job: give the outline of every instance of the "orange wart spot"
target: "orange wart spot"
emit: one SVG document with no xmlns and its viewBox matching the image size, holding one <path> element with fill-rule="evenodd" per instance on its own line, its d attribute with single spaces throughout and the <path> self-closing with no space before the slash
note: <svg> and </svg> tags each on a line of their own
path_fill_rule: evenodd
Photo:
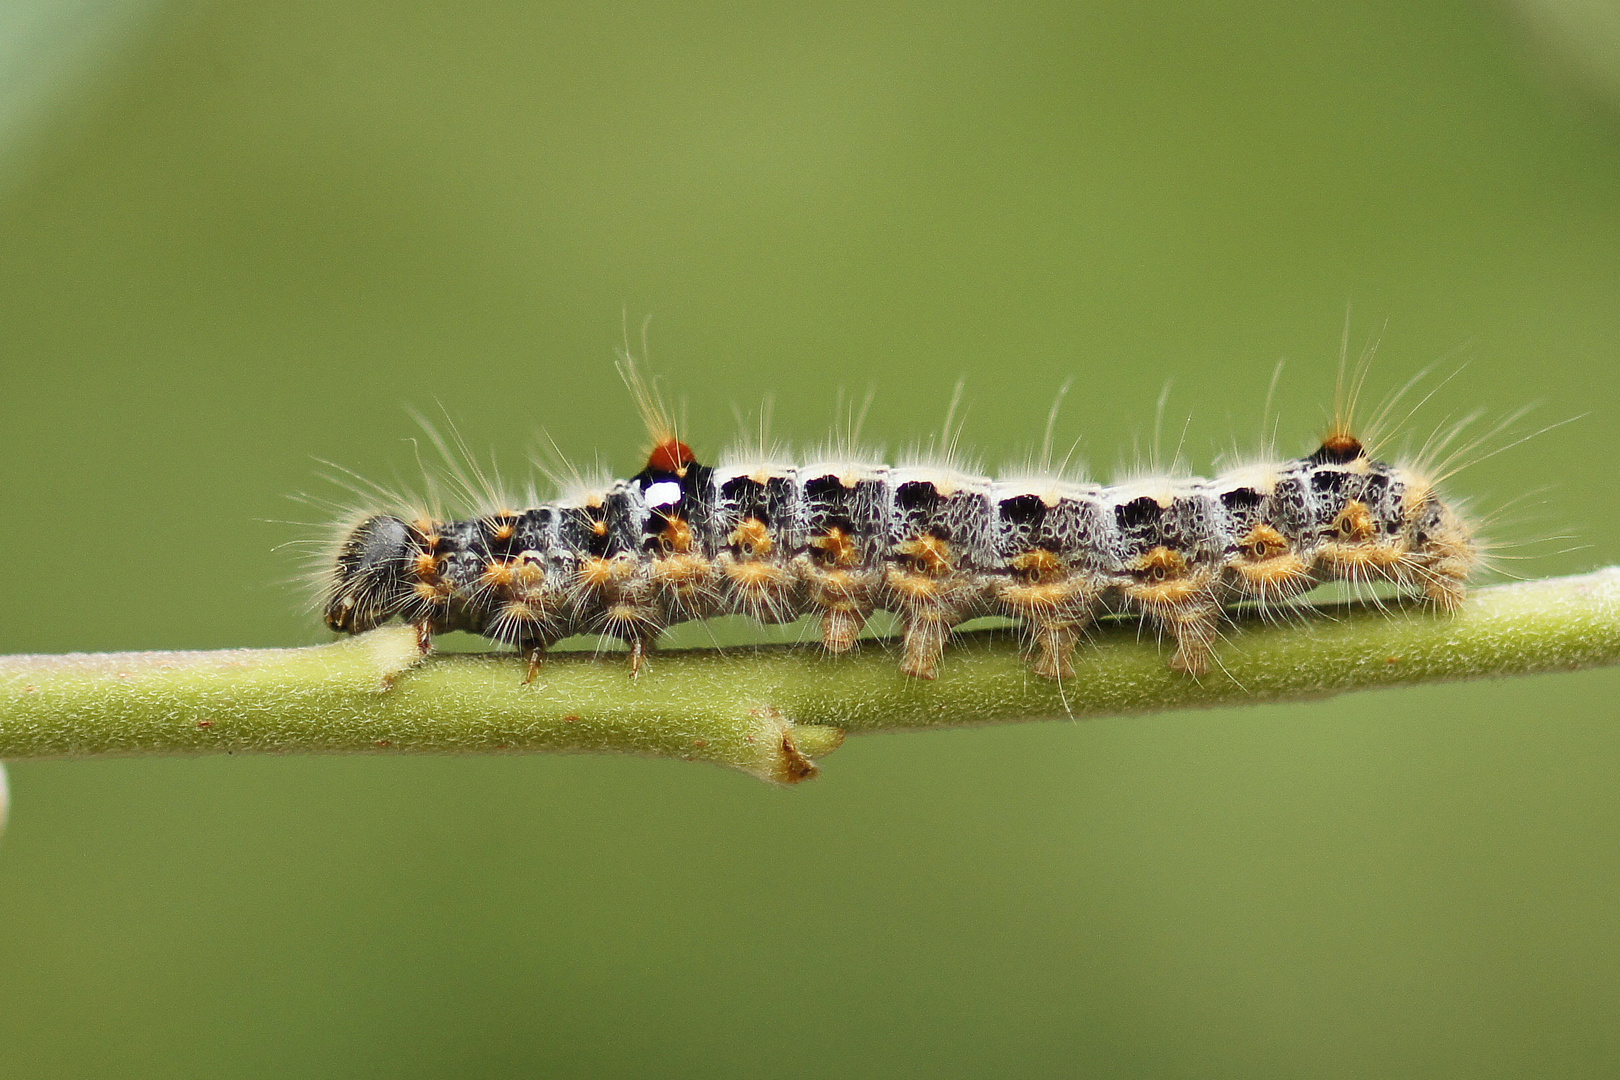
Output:
<svg viewBox="0 0 1620 1080">
<path fill-rule="evenodd" d="M 647 467 L 652 470 L 671 473 L 684 478 L 688 466 L 696 459 L 694 453 L 688 445 L 674 438 L 669 438 L 656 445 L 648 456 Z"/>
<path fill-rule="evenodd" d="M 927 533 L 902 542 L 895 546 L 895 553 L 911 560 L 917 569 L 925 573 L 938 576 L 949 573 L 952 568 L 950 543 L 940 538 Z"/>
<path fill-rule="evenodd" d="M 1023 612 L 1032 613 L 1051 613 L 1072 600 L 1080 591 L 1067 583 L 1042 583 L 1038 584 L 1010 585 L 1003 587 L 999 594 L 1001 600 L 1009 606 Z"/>
<path fill-rule="evenodd" d="M 481 575 L 481 582 L 493 588 L 504 588 L 510 586 L 516 577 L 517 571 L 511 562 L 504 560 L 491 560 L 486 563 L 485 569 Z"/>
<path fill-rule="evenodd" d="M 706 577 L 710 569 L 709 561 L 699 556 L 687 554 L 656 560 L 653 565 L 653 575 L 659 581 L 665 584 L 676 586 L 687 586 Z"/>
<path fill-rule="evenodd" d="M 946 586 L 937 577 L 918 572 L 891 569 L 888 576 L 888 581 L 891 588 L 907 600 L 922 602 L 933 600 L 945 590 Z"/>
<path fill-rule="evenodd" d="M 822 574 L 816 579 L 824 602 L 831 603 L 854 599 L 862 592 L 862 584 L 856 576 L 846 571 L 833 571 Z"/>
<path fill-rule="evenodd" d="M 451 589 L 446 583 L 425 581 L 416 583 L 413 587 L 414 594 L 419 598 L 430 603 L 438 604 L 447 603 L 452 593 Z"/>
<path fill-rule="evenodd" d="M 594 518 L 591 523 L 591 532 L 596 536 L 605 536 L 608 532 L 608 524 L 604 518 Z"/>
<path fill-rule="evenodd" d="M 856 563 L 858 556 L 858 549 L 852 537 L 842 528 L 834 526 L 821 535 L 809 541 L 811 547 L 823 552 L 829 562 L 837 566 L 850 566 Z"/>
<path fill-rule="evenodd" d="M 1064 568 L 1063 560 L 1055 553 L 1045 548 L 1033 548 L 1014 557 L 1011 561 L 1012 568 L 1032 581 L 1039 582 L 1047 580 L 1061 574 Z"/>
<path fill-rule="evenodd" d="M 614 560 L 598 557 L 583 559 L 577 571 L 578 580 L 580 584 L 589 588 L 602 588 L 614 582 L 621 574 Z"/>
<path fill-rule="evenodd" d="M 1366 504 L 1358 500 L 1350 500 L 1336 518 L 1331 528 L 1337 539 L 1353 542 L 1364 542 L 1373 538 L 1376 530 L 1372 515 Z"/>
<path fill-rule="evenodd" d="M 786 577 L 786 571 L 781 567 L 759 560 L 749 560 L 728 564 L 725 568 L 726 576 L 738 586 L 747 589 L 767 588 L 780 584 Z"/>
<path fill-rule="evenodd" d="M 1136 581 L 1127 587 L 1127 592 L 1136 602 L 1153 607 L 1171 608 L 1181 606 L 1207 597 L 1211 584 L 1206 575 L 1196 575 L 1182 554 L 1161 545 L 1140 558 L 1132 568 Z M 1163 611 L 1154 613 L 1163 616 Z"/>
<path fill-rule="evenodd" d="M 1254 561 L 1244 561 L 1236 564 L 1235 569 L 1247 585 L 1265 595 L 1276 593 L 1280 590 L 1291 592 L 1309 587 L 1312 583 L 1309 565 L 1299 556 L 1289 552 Z"/>
<path fill-rule="evenodd" d="M 503 606 L 498 619 L 509 622 L 525 622 L 532 623 L 538 621 L 538 614 L 530 605 L 520 602 L 512 602 Z"/>
<path fill-rule="evenodd" d="M 1133 572 L 1141 579 L 1148 582 L 1161 582 L 1186 575 L 1188 567 L 1185 557 L 1181 553 L 1162 545 L 1154 548 L 1141 557 L 1133 568 Z"/>
<path fill-rule="evenodd" d="M 774 547 L 774 542 L 771 537 L 767 526 L 757 518 L 750 517 L 739 524 L 727 540 L 729 544 L 740 549 L 753 556 L 761 556 L 769 554 Z"/>
<path fill-rule="evenodd" d="M 669 550 L 678 553 L 685 553 L 691 550 L 694 540 L 692 526 L 685 520 L 676 516 L 671 516 L 666 519 L 666 524 L 659 537 Z"/>
<path fill-rule="evenodd" d="M 426 580 L 432 580 L 438 576 L 438 560 L 436 556 L 427 552 L 421 552 L 414 556 L 412 563 L 412 571 L 416 577 Z"/>
<path fill-rule="evenodd" d="M 491 530 L 491 537 L 498 542 L 507 542 L 515 537 L 517 529 L 516 522 L 509 518 L 501 518 L 496 521 Z"/>
<path fill-rule="evenodd" d="M 1288 541 L 1280 532 L 1270 525 L 1262 522 L 1254 526 L 1239 544 L 1239 552 L 1247 559 L 1256 562 L 1276 557 L 1288 551 L 1289 547 Z"/>
</svg>

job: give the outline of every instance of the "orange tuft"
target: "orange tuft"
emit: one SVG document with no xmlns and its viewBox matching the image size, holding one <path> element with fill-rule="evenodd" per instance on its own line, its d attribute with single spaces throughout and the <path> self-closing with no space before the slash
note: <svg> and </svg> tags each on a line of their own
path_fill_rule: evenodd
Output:
<svg viewBox="0 0 1620 1080">
<path fill-rule="evenodd" d="M 612 583 L 618 575 L 613 561 L 605 558 L 594 557 L 582 560 L 576 570 L 577 581 L 586 589 L 601 589 Z"/>
<path fill-rule="evenodd" d="M 1365 445 L 1354 435 L 1342 428 L 1336 428 L 1325 436 L 1315 457 L 1320 463 L 1346 464 L 1365 456 Z"/>
<path fill-rule="evenodd" d="M 688 445 L 674 438 L 670 438 L 656 445 L 651 452 L 647 462 L 647 469 L 684 476 L 685 469 L 695 461 L 695 455 Z"/>
<path fill-rule="evenodd" d="M 1377 528 L 1369 508 L 1366 504 L 1358 500 L 1349 500 L 1339 514 L 1331 527 L 1339 540 L 1354 543 L 1364 543 L 1371 540 L 1376 536 Z"/>
<path fill-rule="evenodd" d="M 1289 544 L 1286 538 L 1278 531 L 1268 524 L 1261 522 L 1253 527 L 1246 536 L 1239 541 L 1239 551 L 1245 558 L 1256 562 L 1273 558 L 1288 552 Z"/>
<path fill-rule="evenodd" d="M 694 541 L 694 535 L 691 525 L 682 518 L 671 516 L 666 519 L 666 525 L 659 537 L 669 551 L 683 554 L 691 551 Z"/>
<path fill-rule="evenodd" d="M 780 567 L 761 560 L 749 560 L 725 565 L 725 575 L 739 588 L 749 591 L 766 591 L 780 586 L 787 577 L 787 572 Z"/>
<path fill-rule="evenodd" d="M 1160 545 L 1141 556 L 1131 568 L 1141 579 L 1151 583 L 1157 583 L 1184 577 L 1189 570 L 1186 558 L 1179 552 L 1166 546 Z"/>
<path fill-rule="evenodd" d="M 833 525 L 823 534 L 810 540 L 809 546 L 822 552 L 825 560 L 835 566 L 852 566 L 858 561 L 859 551 L 852 537 L 843 529 Z"/>
<path fill-rule="evenodd" d="M 952 568 L 951 549 L 948 542 L 929 534 L 923 534 L 895 545 L 894 552 L 912 561 L 915 569 L 930 575 L 939 576 L 950 572 Z"/>
<path fill-rule="evenodd" d="M 728 543 L 753 556 L 761 556 L 769 554 L 775 546 L 768 528 L 759 518 L 750 517 L 739 524 L 728 538 Z"/>
<path fill-rule="evenodd" d="M 1046 582 L 1054 579 L 1064 571 L 1064 565 L 1060 556 L 1045 548 L 1032 548 L 1014 557 L 1011 561 L 1011 567 L 1032 582 Z"/>
<path fill-rule="evenodd" d="M 498 589 L 504 589 L 512 584 L 516 575 L 514 564 L 509 560 L 493 559 L 486 562 L 485 568 L 480 576 L 480 580 L 484 585 Z"/>
</svg>

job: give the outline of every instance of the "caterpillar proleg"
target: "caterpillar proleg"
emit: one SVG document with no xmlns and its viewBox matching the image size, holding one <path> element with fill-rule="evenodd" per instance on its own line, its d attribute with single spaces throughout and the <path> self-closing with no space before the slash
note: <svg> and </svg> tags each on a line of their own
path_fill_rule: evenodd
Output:
<svg viewBox="0 0 1620 1080">
<path fill-rule="evenodd" d="M 574 633 L 607 634 L 629 645 L 631 672 L 640 671 L 662 630 L 675 624 L 733 613 L 776 624 L 815 615 L 828 653 L 849 651 L 874 611 L 892 612 L 903 627 L 900 671 L 923 680 L 937 677 L 953 626 L 984 614 L 1012 618 L 1027 637 L 1033 672 L 1054 679 L 1070 677 L 1089 622 L 1104 612 L 1129 612 L 1145 617 L 1174 643 L 1170 666 L 1196 677 L 1211 667 L 1224 609 L 1233 604 L 1279 605 L 1330 581 L 1385 585 L 1448 611 L 1458 607 L 1481 556 L 1468 522 L 1437 490 L 1443 476 L 1376 458 L 1351 419 L 1362 370 L 1341 381 L 1336 419 L 1313 452 L 1293 460 L 1237 467 L 1210 478 L 1151 478 L 1108 486 L 1051 475 L 993 478 L 943 462 L 891 466 L 844 450 L 797 464 L 760 451 L 704 464 L 680 435 L 657 395 L 628 360 L 623 369 L 652 439 L 643 470 L 626 479 L 576 487 L 556 500 L 492 504 L 465 518 L 383 508 L 363 515 L 341 539 L 327 574 L 323 613 L 332 630 L 353 635 L 398 618 L 416 626 L 424 651 L 436 633 L 467 630 L 528 653 L 532 679 L 547 648 Z"/>
</svg>

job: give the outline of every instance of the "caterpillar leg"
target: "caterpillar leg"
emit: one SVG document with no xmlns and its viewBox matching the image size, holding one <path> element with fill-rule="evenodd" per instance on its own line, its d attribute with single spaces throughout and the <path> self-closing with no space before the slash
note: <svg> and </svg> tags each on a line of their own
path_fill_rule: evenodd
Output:
<svg viewBox="0 0 1620 1080">
<path fill-rule="evenodd" d="M 775 624 L 791 621 L 799 612 L 798 581 L 791 567 L 759 558 L 739 558 L 727 553 L 721 555 L 717 563 L 728 594 L 731 608 L 762 623 Z"/>
<path fill-rule="evenodd" d="M 884 582 L 890 608 L 901 614 L 904 622 L 904 646 L 900 667 L 903 674 L 920 679 L 936 679 L 950 628 L 963 620 L 972 590 L 964 574 L 954 571 L 952 550 L 948 542 L 931 535 L 923 535 L 897 545 L 894 550 L 906 561 L 889 568 Z"/>
<path fill-rule="evenodd" d="M 639 676 L 645 667 L 647 658 L 653 647 L 653 639 L 639 636 L 632 638 L 629 642 L 630 672 L 632 677 Z"/>
<path fill-rule="evenodd" d="M 543 665 L 546 651 L 544 645 L 534 645 L 527 650 L 527 659 L 525 676 L 521 685 L 530 685 L 538 675 Z"/>
<path fill-rule="evenodd" d="M 1187 607 L 1160 616 L 1160 621 L 1172 635 L 1177 646 L 1169 664 L 1172 669 L 1197 677 L 1207 673 L 1211 664 L 1218 633 L 1219 608 L 1213 605 Z"/>
<path fill-rule="evenodd" d="M 867 613 L 852 604 L 840 604 L 824 610 L 821 619 L 821 638 L 823 648 L 830 653 L 844 653 L 852 649 L 868 618 Z"/>
<path fill-rule="evenodd" d="M 630 674 L 634 677 L 642 672 L 661 632 L 666 624 L 661 612 L 653 605 L 631 601 L 622 601 L 610 605 L 605 614 L 605 632 L 626 642 L 629 652 Z"/>
<path fill-rule="evenodd" d="M 1196 677 L 1207 672 L 1212 662 L 1221 611 L 1220 566 L 1191 563 L 1180 553 L 1166 546 L 1157 546 L 1141 557 L 1131 569 L 1132 581 L 1125 586 L 1125 597 L 1133 607 L 1150 617 L 1172 635 L 1176 645 L 1169 667 Z"/>
<path fill-rule="evenodd" d="M 1444 612 L 1455 612 L 1461 607 L 1466 596 L 1466 581 L 1479 562 L 1479 554 L 1466 523 L 1448 508 L 1442 506 L 1433 512 L 1437 519 L 1426 537 L 1426 541 L 1413 556 L 1408 556 L 1408 563 L 1420 568 L 1423 591 L 1427 598 Z"/>
<path fill-rule="evenodd" d="M 1014 558 L 1010 563 L 1021 578 L 1000 584 L 995 590 L 995 599 L 1001 612 L 1019 620 L 1027 628 L 1033 647 L 1031 670 L 1042 677 L 1057 679 L 1073 678 L 1074 672 L 1073 657 L 1084 629 L 1091 621 L 1101 589 L 1081 573 L 1071 573 L 1052 552 L 1036 549 Z"/>
<path fill-rule="evenodd" d="M 931 680 L 938 678 L 939 668 L 952 622 L 943 611 L 934 609 L 915 611 L 908 615 L 904 630 L 903 651 L 900 669 L 903 674 L 920 679 Z"/>
<path fill-rule="evenodd" d="M 1073 658 L 1080 639 L 1084 624 L 1070 621 L 1044 620 L 1034 625 L 1032 636 L 1035 644 L 1035 655 L 1031 663 L 1031 669 L 1036 675 L 1055 680 L 1073 678 L 1075 674 Z"/>
<path fill-rule="evenodd" d="M 820 615 L 822 645 L 830 653 L 843 653 L 850 650 L 874 609 L 872 575 L 859 570 L 829 569 L 811 564 L 804 572 L 808 587 L 810 611 Z"/>
</svg>

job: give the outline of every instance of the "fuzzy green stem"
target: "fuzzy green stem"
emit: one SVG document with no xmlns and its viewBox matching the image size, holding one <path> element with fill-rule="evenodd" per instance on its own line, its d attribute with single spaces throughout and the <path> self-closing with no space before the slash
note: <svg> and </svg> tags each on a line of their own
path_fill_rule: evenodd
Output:
<svg viewBox="0 0 1620 1080">
<path fill-rule="evenodd" d="M 845 733 L 974 725 L 1058 717 L 1085 717 L 1314 698 L 1355 689 L 1574 669 L 1620 662 L 1620 567 L 1590 574 L 1478 590 L 1457 616 L 1438 616 L 1416 606 L 1341 605 L 1270 624 L 1240 616 L 1219 651 L 1216 671 L 1198 681 L 1170 670 L 1157 643 L 1133 620 L 1109 621 L 1080 649 L 1074 678 L 1056 683 L 1031 675 L 1011 634 L 988 630 L 961 635 L 936 682 L 901 676 L 892 649 L 866 642 L 855 654 L 832 658 L 813 648 L 780 646 L 665 652 L 635 679 L 617 658 L 583 653 L 554 655 L 533 684 L 522 684 L 523 661 L 510 655 L 448 654 L 419 658 L 410 628 L 392 628 L 311 648 L 0 657 L 0 758 L 237 752 L 623 752 L 719 763 L 785 784 L 815 775 L 814 760 L 838 747 Z"/>
</svg>

